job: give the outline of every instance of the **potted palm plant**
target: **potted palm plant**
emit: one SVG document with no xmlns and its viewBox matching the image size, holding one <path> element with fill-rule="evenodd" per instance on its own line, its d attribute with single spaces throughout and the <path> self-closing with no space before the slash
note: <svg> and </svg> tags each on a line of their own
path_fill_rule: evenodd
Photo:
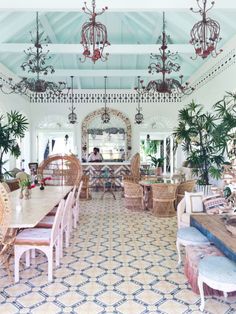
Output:
<svg viewBox="0 0 236 314">
<path fill-rule="evenodd" d="M 222 144 L 225 140 L 220 133 L 222 126 L 217 115 L 212 113 L 204 112 L 202 105 L 196 104 L 193 100 L 191 103 L 179 111 L 178 120 L 178 125 L 175 129 L 173 135 L 175 142 L 175 149 L 180 143 L 186 155 L 186 161 L 190 166 L 191 164 L 192 172 L 198 179 L 198 184 L 200 185 L 209 186 L 210 182 L 210 177 L 217 179 L 219 179 L 221 175 L 223 162 L 224 164 L 223 149 L 224 145 Z"/>
<path fill-rule="evenodd" d="M 4 155 L 8 153 L 16 158 L 20 156 L 20 150 L 19 146 L 17 142 L 17 139 L 23 138 L 28 125 L 27 118 L 20 113 L 16 111 L 10 111 L 12 112 L 6 114 L 6 116 L 2 115 L 0 117 L 0 181 L 2 181 L 4 176 L 3 175 L 3 166 L 6 161 L 3 161 Z"/>
<path fill-rule="evenodd" d="M 155 158 L 157 157 L 150 155 L 148 155 L 151 159 L 152 164 L 155 168 L 155 173 L 158 177 L 159 176 L 162 174 L 164 163 L 164 157 Z"/>
</svg>

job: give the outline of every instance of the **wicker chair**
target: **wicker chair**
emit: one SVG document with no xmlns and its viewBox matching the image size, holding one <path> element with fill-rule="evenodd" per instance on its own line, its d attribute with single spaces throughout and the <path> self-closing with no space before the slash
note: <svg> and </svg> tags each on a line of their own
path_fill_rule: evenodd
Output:
<svg viewBox="0 0 236 314">
<path fill-rule="evenodd" d="M 177 192 L 176 192 L 177 194 L 176 207 L 179 203 L 183 198 L 185 194 L 185 191 L 189 192 L 193 192 L 195 185 L 195 180 L 188 180 L 190 181 L 186 181 L 179 184 L 177 188 Z"/>
<path fill-rule="evenodd" d="M 88 200 L 92 199 L 91 194 L 89 192 L 89 176 L 87 175 L 82 175 L 81 181 L 82 179 L 83 183 L 83 186 L 82 184 L 80 195 L 80 199 L 84 200 Z"/>
<path fill-rule="evenodd" d="M 2 182 L 2 185 L 5 189 L 7 193 L 10 193 L 11 191 L 9 186 L 6 182 Z"/>
<path fill-rule="evenodd" d="M 6 269 L 8 273 L 9 277 L 11 277 L 9 265 L 9 261 L 13 253 L 14 242 L 15 240 L 17 230 L 15 229 L 11 229 L 7 226 L 9 226 L 9 221 L 11 214 L 11 210 L 9 198 L 8 194 L 3 185 L 0 182 L 0 265 L 3 265 Z"/>
<path fill-rule="evenodd" d="M 131 209 L 144 209 L 143 192 L 143 190 L 141 186 L 137 183 L 129 181 L 123 181 L 124 188 L 125 206 L 126 208 Z"/>
<path fill-rule="evenodd" d="M 176 197 L 177 184 L 166 184 L 163 183 L 159 184 L 153 184 L 152 186 L 153 198 L 153 208 L 152 212 L 155 216 L 162 217 L 171 217 L 176 215 L 174 204 Z"/>
<path fill-rule="evenodd" d="M 141 154 L 137 153 L 132 157 L 131 162 L 131 175 L 134 179 L 135 180 L 138 182 L 140 179 L 140 155 Z"/>
<path fill-rule="evenodd" d="M 81 181 L 82 174 L 82 167 L 80 162 L 77 158 L 73 156 L 69 156 L 53 155 L 48 158 L 41 163 L 38 169 L 38 174 L 43 177 L 50 177 L 51 179 L 46 181 L 47 185 L 54 185 L 58 186 L 65 185 L 74 185 Z"/>
</svg>

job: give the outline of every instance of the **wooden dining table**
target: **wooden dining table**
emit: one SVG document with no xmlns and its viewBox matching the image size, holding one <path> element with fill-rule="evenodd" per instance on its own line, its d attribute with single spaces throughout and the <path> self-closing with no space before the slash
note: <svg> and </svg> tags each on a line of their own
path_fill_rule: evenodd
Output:
<svg viewBox="0 0 236 314">
<path fill-rule="evenodd" d="M 37 186 L 31 190 L 31 199 L 20 199 L 20 189 L 16 190 L 9 193 L 9 197 L 12 211 L 9 228 L 31 228 L 36 226 L 58 203 L 72 190 L 73 186 L 46 186 L 44 190 L 42 190 Z"/>
<path fill-rule="evenodd" d="M 190 220 L 190 225 L 196 228 L 204 234 L 209 240 L 211 242 L 221 251 L 229 258 L 235 262 L 236 262 L 236 240 L 229 231 L 225 228 L 225 219 L 228 217 L 224 215 L 218 215 L 198 214 L 194 214 L 196 215 L 191 215 Z"/>
</svg>

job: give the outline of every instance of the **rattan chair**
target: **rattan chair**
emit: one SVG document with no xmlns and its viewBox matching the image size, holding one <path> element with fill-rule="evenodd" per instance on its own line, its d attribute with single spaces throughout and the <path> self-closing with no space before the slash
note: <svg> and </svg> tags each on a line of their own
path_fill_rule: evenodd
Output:
<svg viewBox="0 0 236 314">
<path fill-rule="evenodd" d="M 6 269 L 10 278 L 10 275 L 11 277 L 9 265 L 9 261 L 13 253 L 14 242 L 15 240 L 17 230 L 15 229 L 10 229 L 9 226 L 9 222 L 11 215 L 11 210 L 9 198 L 8 194 L 3 185 L 0 182 L 0 265 L 3 265 Z"/>
<path fill-rule="evenodd" d="M 178 185 L 176 194 L 177 194 L 176 205 L 176 207 L 183 198 L 185 194 L 185 191 L 189 192 L 193 192 L 195 185 L 195 180 L 191 180 L 183 182 Z"/>
<path fill-rule="evenodd" d="M 153 198 L 153 208 L 152 212 L 155 216 L 162 217 L 171 217 L 176 215 L 174 204 L 176 197 L 177 184 L 167 184 L 162 183 L 158 184 L 153 184 L 152 186 Z"/>
<path fill-rule="evenodd" d="M 123 181 L 124 190 L 125 206 L 126 208 L 131 209 L 139 209 L 143 210 L 144 208 L 143 194 L 143 190 L 141 186 L 137 183 L 129 181 Z"/>
<path fill-rule="evenodd" d="M 131 177 L 137 182 L 141 181 L 140 180 L 140 155 L 141 154 L 137 153 L 132 157 L 131 162 L 131 166 L 130 164 L 131 170 L 130 168 L 131 173 Z"/>
<path fill-rule="evenodd" d="M 48 177 L 51 179 L 46 181 L 46 185 L 54 185 L 58 186 L 67 185 L 76 185 L 81 180 L 82 174 L 82 167 L 80 161 L 74 156 L 64 155 L 66 156 L 58 155 L 53 155 L 48 158 L 41 163 L 38 169 L 38 174 L 44 178 Z"/>
<path fill-rule="evenodd" d="M 80 195 L 80 199 L 84 200 L 88 200 L 92 199 L 91 195 L 89 191 L 89 176 L 87 175 L 82 175 L 82 178 L 81 179 L 83 182 L 81 189 Z"/>
<path fill-rule="evenodd" d="M 6 182 L 2 182 L 2 185 L 5 189 L 7 193 L 10 193 L 11 191 L 9 186 Z"/>
</svg>

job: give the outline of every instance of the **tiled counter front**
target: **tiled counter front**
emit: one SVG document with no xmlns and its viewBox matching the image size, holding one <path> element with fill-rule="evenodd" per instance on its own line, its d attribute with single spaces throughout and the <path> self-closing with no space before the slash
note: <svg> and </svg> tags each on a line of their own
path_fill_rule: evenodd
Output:
<svg viewBox="0 0 236 314">
<path fill-rule="evenodd" d="M 106 163 L 102 162 L 103 163 L 98 162 L 100 163 L 82 163 L 83 171 L 84 174 L 89 175 L 90 179 L 90 187 L 98 188 L 102 188 L 101 181 L 98 177 L 101 173 L 107 169 L 108 169 L 112 177 L 114 177 L 116 188 L 121 187 L 122 177 L 122 176 L 126 175 L 130 175 L 130 163 L 124 162 L 110 162 Z"/>
</svg>

